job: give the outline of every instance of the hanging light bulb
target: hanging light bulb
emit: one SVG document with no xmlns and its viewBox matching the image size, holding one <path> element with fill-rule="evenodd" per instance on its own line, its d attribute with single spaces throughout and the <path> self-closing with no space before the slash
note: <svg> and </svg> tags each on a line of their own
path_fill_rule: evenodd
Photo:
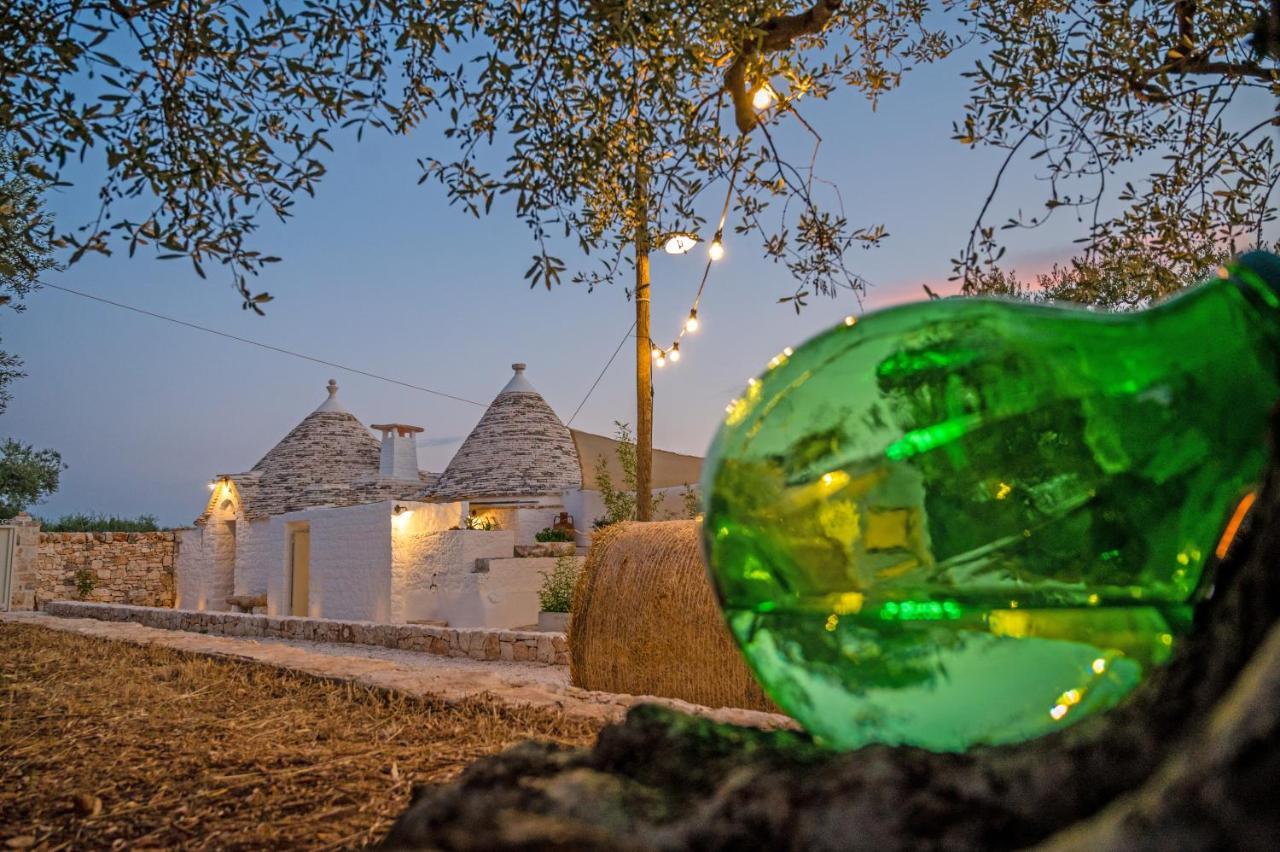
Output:
<svg viewBox="0 0 1280 852">
<path fill-rule="evenodd" d="M 651 355 L 655 360 L 661 358 L 663 353 L 661 349 L 655 346 L 652 346 L 651 351 Z"/>
<path fill-rule="evenodd" d="M 666 362 L 666 358 L 664 353 L 660 350 L 655 362 L 657 367 L 661 368 L 665 366 Z"/>
<path fill-rule="evenodd" d="M 669 359 L 673 364 L 679 361 L 681 356 L 680 354 L 678 341 L 673 343 L 668 355 Z"/>
<path fill-rule="evenodd" d="M 717 261 L 723 258 L 725 254 L 725 249 L 722 240 L 717 236 L 711 243 L 709 247 L 709 256 L 712 261 Z"/>
<path fill-rule="evenodd" d="M 684 232 L 677 232 L 667 236 L 664 243 L 664 251 L 669 254 L 675 255 L 684 254 L 691 250 L 697 243 L 699 239 L 695 234 Z"/>
<path fill-rule="evenodd" d="M 757 110 L 764 110 L 770 107 L 776 98 L 775 94 L 767 82 L 760 85 L 753 94 L 752 103 Z"/>
<path fill-rule="evenodd" d="M 685 323 L 685 331 L 688 333 L 694 333 L 699 329 L 700 325 L 696 309 L 692 309 Z"/>
</svg>

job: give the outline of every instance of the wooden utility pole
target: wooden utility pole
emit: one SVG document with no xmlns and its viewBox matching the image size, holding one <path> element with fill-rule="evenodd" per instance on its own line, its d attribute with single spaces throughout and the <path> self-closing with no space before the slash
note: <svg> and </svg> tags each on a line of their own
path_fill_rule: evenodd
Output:
<svg viewBox="0 0 1280 852">
<path fill-rule="evenodd" d="M 635 283 L 634 296 L 636 312 L 636 398 L 637 402 L 636 433 L 636 519 L 640 521 L 652 520 L 651 474 L 652 462 L 653 398 L 652 372 L 653 362 L 650 323 L 650 253 L 648 203 L 648 185 L 649 177 L 647 168 L 642 159 L 637 162 L 635 210 Z"/>
</svg>

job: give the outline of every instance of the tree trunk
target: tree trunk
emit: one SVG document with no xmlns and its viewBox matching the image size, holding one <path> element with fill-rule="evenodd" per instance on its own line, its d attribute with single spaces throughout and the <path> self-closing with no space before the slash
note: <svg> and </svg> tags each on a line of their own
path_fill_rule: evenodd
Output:
<svg viewBox="0 0 1280 852">
<path fill-rule="evenodd" d="M 636 363 L 636 395 L 637 403 L 636 426 L 636 520 L 647 521 L 652 520 L 651 472 L 652 458 L 653 402 L 652 369 L 653 365 L 650 319 L 650 250 L 648 230 L 648 173 L 645 164 L 639 163 L 637 167 L 635 250 Z"/>
</svg>

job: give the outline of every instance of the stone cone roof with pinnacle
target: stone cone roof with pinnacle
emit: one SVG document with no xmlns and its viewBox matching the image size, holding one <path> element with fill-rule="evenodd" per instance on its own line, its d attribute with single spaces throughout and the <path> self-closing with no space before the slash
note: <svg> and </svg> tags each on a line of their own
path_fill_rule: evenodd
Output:
<svg viewBox="0 0 1280 852">
<path fill-rule="evenodd" d="M 550 495 L 581 487 L 581 471 L 571 432 L 524 376 L 525 364 L 513 364 L 514 376 L 492 402 L 434 485 L 424 493 L 434 500 L 466 500 Z"/>
<path fill-rule="evenodd" d="M 247 517 L 258 518 L 322 506 L 347 506 L 389 499 L 402 499 L 422 489 L 424 478 L 410 484 L 379 476 L 380 445 L 365 426 L 337 401 L 337 382 L 331 379 L 328 385 L 329 397 L 293 429 L 247 473 L 228 476 L 239 492 L 242 510 Z"/>
</svg>

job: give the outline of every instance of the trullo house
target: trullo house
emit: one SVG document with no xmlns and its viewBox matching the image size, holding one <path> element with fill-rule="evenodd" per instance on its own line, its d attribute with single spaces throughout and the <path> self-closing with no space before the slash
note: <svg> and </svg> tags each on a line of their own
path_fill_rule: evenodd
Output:
<svg viewBox="0 0 1280 852">
<path fill-rule="evenodd" d="M 416 443 L 421 427 L 399 423 L 372 424 L 380 438 L 340 404 L 336 382 L 330 379 L 327 397 L 247 472 L 216 475 L 206 508 L 181 543 L 177 568 L 177 607 L 195 609 L 251 608 L 271 614 L 374 621 L 440 623 L 460 627 L 521 627 L 537 621 L 537 589 L 561 552 L 579 557 L 588 543 L 592 520 L 603 512 L 599 496 L 589 488 L 598 465 L 612 463 L 614 444 L 609 438 L 569 430 L 525 376 L 525 364 L 515 364 L 513 377 L 496 396 L 441 475 L 419 470 Z M 655 455 L 655 487 L 668 486 L 673 510 L 686 484 L 696 484 L 701 459 L 658 451 Z M 573 515 L 579 534 L 575 544 L 535 547 L 535 535 L 564 514 Z"/>
</svg>

